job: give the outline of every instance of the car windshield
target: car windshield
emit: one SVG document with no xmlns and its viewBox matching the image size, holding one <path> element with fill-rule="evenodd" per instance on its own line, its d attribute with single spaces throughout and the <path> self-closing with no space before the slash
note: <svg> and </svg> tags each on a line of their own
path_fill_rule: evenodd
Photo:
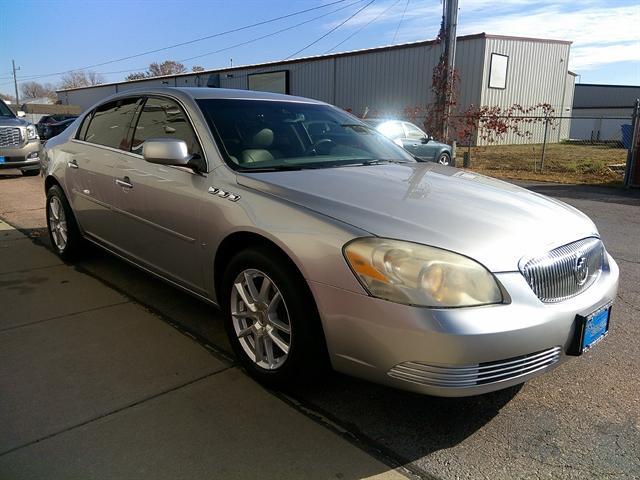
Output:
<svg viewBox="0 0 640 480">
<path fill-rule="evenodd" d="M 232 168 L 245 171 L 315 168 L 324 168 L 347 165 L 367 165 L 380 163 L 415 162 L 412 156 L 379 133 L 347 113 L 327 105 L 282 101 L 231 99 L 201 99 L 197 102 L 203 112 L 223 154 Z"/>
<path fill-rule="evenodd" d="M 14 116 L 12 112 L 8 106 L 2 101 L 0 99 L 0 116 L 7 117 L 12 117 Z"/>
</svg>

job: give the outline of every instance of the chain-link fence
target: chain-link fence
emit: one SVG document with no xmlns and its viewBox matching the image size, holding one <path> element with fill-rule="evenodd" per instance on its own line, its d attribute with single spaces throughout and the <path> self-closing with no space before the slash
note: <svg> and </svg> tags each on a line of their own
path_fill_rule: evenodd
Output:
<svg viewBox="0 0 640 480">
<path fill-rule="evenodd" d="M 491 117 L 474 119 L 470 129 L 467 118 L 465 135 L 458 140 L 457 164 L 488 175 L 514 179 L 586 183 L 622 183 L 632 138 L 633 113 L 628 116 L 585 116 L 581 115 L 563 116 Z"/>
</svg>

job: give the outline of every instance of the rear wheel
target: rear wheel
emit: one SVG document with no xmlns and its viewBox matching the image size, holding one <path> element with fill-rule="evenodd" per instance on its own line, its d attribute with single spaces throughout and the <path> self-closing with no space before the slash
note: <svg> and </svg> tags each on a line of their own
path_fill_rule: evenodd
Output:
<svg viewBox="0 0 640 480">
<path fill-rule="evenodd" d="M 442 165 L 452 166 L 452 163 L 450 155 L 446 152 L 443 152 L 438 158 L 437 163 L 441 164 Z"/>
<path fill-rule="evenodd" d="M 262 382 L 278 386 L 314 377 L 314 373 L 324 372 L 327 363 L 324 338 L 314 301 L 302 276 L 281 253 L 274 249 L 259 247 L 240 252 L 231 260 L 224 274 L 221 296 L 225 315 L 225 326 L 233 349 L 239 361 L 252 376 Z"/>
<path fill-rule="evenodd" d="M 62 189 L 58 186 L 54 184 L 47 192 L 46 203 L 47 201 L 46 214 L 47 222 L 51 244 L 56 253 L 64 260 L 71 260 L 79 255 L 82 249 L 83 241 L 70 206 Z"/>
</svg>

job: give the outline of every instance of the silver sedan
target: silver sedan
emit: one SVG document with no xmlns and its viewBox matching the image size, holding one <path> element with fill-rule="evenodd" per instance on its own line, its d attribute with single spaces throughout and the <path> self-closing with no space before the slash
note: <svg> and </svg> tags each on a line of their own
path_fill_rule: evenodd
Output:
<svg viewBox="0 0 640 480">
<path fill-rule="evenodd" d="M 417 163 L 408 153 L 349 114 L 324 103 L 303 98 L 238 90 L 167 88 L 123 93 L 104 100 L 80 116 L 68 129 L 47 143 L 44 154 L 48 225 L 53 246 L 65 261 L 81 255 L 84 242 L 91 242 L 211 304 L 221 307 L 229 337 L 238 359 L 255 378 L 275 385 L 311 378 L 328 367 L 383 384 L 432 395 L 461 396 L 482 393 L 521 383 L 589 350 L 607 335 L 619 268 L 605 249 L 593 221 L 572 207 L 506 183 L 434 163 Z"/>
</svg>

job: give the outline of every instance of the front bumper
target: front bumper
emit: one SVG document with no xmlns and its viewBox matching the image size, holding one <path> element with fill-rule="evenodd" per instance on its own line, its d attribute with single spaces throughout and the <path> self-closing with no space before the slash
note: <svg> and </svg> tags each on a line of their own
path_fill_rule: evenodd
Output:
<svg viewBox="0 0 640 480">
<path fill-rule="evenodd" d="M 322 320 L 332 365 L 338 371 L 402 389 L 439 396 L 469 396 L 497 390 L 521 383 L 553 368 L 566 359 L 566 352 L 570 347 L 574 337 L 576 315 L 587 315 L 615 300 L 619 272 L 616 262 L 608 255 L 608 262 L 597 281 L 586 291 L 571 299 L 554 304 L 544 304 L 535 295 L 520 272 L 500 273 L 496 275 L 510 297 L 510 303 L 470 308 L 432 309 L 402 305 L 343 290 L 315 282 L 311 285 Z M 492 375 L 494 371 L 510 372 L 510 375 Z M 464 378 L 463 382 L 452 380 Z"/>
<path fill-rule="evenodd" d="M 5 161 L 0 164 L 0 169 L 8 169 L 35 170 L 40 169 L 41 157 L 41 145 L 38 139 L 32 140 L 17 148 L 12 148 L 0 147 L 0 156 L 5 157 Z"/>
</svg>

